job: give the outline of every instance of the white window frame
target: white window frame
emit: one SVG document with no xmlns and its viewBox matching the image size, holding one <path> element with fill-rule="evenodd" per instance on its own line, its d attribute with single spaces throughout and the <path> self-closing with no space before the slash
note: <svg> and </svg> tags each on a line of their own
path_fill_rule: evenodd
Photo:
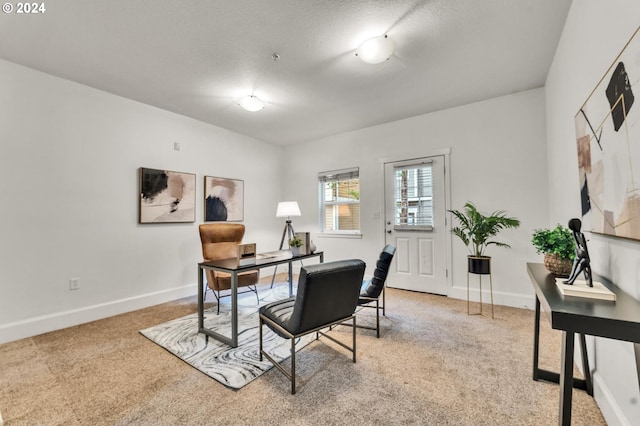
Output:
<svg viewBox="0 0 640 426">
<path fill-rule="evenodd" d="M 325 197 L 324 184 L 327 182 L 351 179 L 357 179 L 360 184 L 359 167 L 350 168 L 323 172 L 318 173 L 319 218 L 319 224 L 320 236 L 353 237 L 361 237 L 362 216 L 362 212 L 360 211 L 358 230 L 327 230 L 326 225 L 326 206 L 330 205 L 335 206 L 355 204 L 361 207 L 360 198 L 357 200 L 350 200 L 326 202 L 324 198 Z"/>
</svg>

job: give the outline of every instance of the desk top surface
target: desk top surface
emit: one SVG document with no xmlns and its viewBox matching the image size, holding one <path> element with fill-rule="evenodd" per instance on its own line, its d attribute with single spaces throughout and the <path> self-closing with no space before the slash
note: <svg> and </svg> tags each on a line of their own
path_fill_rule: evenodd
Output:
<svg viewBox="0 0 640 426">
<path fill-rule="evenodd" d="M 201 267 L 220 270 L 228 272 L 251 270 L 263 268 L 293 261 L 302 260 L 314 257 L 323 257 L 323 251 L 293 257 L 290 251 L 285 250 L 280 252 L 271 252 L 257 255 L 255 263 L 240 266 L 237 258 L 233 258 L 210 261 L 205 261 L 198 264 Z"/>
<path fill-rule="evenodd" d="M 545 269 L 544 264 L 532 263 L 527 263 L 527 269 L 537 296 L 550 321 L 552 328 L 586 334 L 640 343 L 640 302 L 607 280 L 602 277 L 594 275 L 594 280 L 599 281 L 616 294 L 617 300 L 613 301 L 600 300 L 573 296 L 563 296 L 555 284 L 555 276 Z"/>
</svg>

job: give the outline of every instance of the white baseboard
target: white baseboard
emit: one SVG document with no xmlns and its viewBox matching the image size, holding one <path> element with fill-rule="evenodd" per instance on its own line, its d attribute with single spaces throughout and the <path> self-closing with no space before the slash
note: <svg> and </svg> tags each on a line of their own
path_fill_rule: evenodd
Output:
<svg viewBox="0 0 640 426">
<path fill-rule="evenodd" d="M 522 294 L 494 291 L 493 293 L 494 305 L 499 305 L 527 309 L 535 309 L 535 296 Z M 453 286 L 449 292 L 448 297 L 465 300 L 467 300 L 467 287 L 457 287 Z M 483 304 L 491 302 L 491 295 L 487 286 L 483 286 L 482 297 Z M 479 302 L 479 292 L 478 287 L 474 289 L 470 289 L 469 294 L 470 301 L 475 302 Z"/>
<path fill-rule="evenodd" d="M 0 325 L 0 344 L 33 336 L 48 332 L 65 328 L 124 313 L 194 295 L 197 293 L 197 285 L 195 283 L 182 286 L 104 303 L 50 314 Z"/>
<path fill-rule="evenodd" d="M 600 409 L 608 425 L 613 426 L 617 425 L 622 426 L 631 426 L 632 424 L 629 419 L 627 419 L 622 410 L 617 403 L 611 392 L 597 370 L 593 375 L 593 380 L 594 398 Z"/>
</svg>

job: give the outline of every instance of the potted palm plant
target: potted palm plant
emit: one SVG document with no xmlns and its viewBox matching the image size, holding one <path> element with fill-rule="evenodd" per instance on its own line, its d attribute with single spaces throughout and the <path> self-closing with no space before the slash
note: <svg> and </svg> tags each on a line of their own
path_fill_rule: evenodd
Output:
<svg viewBox="0 0 640 426">
<path fill-rule="evenodd" d="M 463 211 L 455 210 L 449 210 L 456 218 L 459 222 L 459 226 L 452 228 L 451 232 L 462 240 L 469 250 L 470 254 L 468 257 L 468 272 L 476 274 L 490 274 L 490 261 L 491 257 L 485 255 L 486 248 L 490 245 L 509 248 L 508 244 L 490 239 L 494 237 L 503 229 L 512 228 L 516 228 L 520 225 L 520 221 L 515 218 L 507 216 L 504 210 L 495 211 L 488 215 L 484 215 L 478 211 L 475 205 L 468 201 L 464 206 Z"/>
<path fill-rule="evenodd" d="M 544 264 L 547 269 L 554 274 L 561 277 L 568 277 L 572 269 L 572 263 L 575 256 L 575 245 L 572 231 L 559 224 L 553 229 L 535 229 L 532 238 L 532 243 L 539 254 L 544 254 Z"/>
</svg>

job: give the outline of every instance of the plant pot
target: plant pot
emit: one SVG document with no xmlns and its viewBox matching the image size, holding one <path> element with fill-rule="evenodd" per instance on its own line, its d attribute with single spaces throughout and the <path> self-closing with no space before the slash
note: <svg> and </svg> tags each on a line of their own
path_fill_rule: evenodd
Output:
<svg viewBox="0 0 640 426">
<path fill-rule="evenodd" d="M 555 275 L 561 277 L 567 277 L 570 275 L 572 268 L 572 263 L 570 260 L 561 258 L 556 254 L 546 253 L 544 256 L 544 264 L 545 268 Z"/>
<path fill-rule="evenodd" d="M 475 274 L 486 275 L 491 274 L 491 257 L 487 256 L 468 256 L 468 272 Z"/>
<path fill-rule="evenodd" d="M 292 251 L 292 256 L 296 257 L 302 255 L 303 253 L 302 251 L 302 247 L 290 247 L 291 253 Z"/>
</svg>

